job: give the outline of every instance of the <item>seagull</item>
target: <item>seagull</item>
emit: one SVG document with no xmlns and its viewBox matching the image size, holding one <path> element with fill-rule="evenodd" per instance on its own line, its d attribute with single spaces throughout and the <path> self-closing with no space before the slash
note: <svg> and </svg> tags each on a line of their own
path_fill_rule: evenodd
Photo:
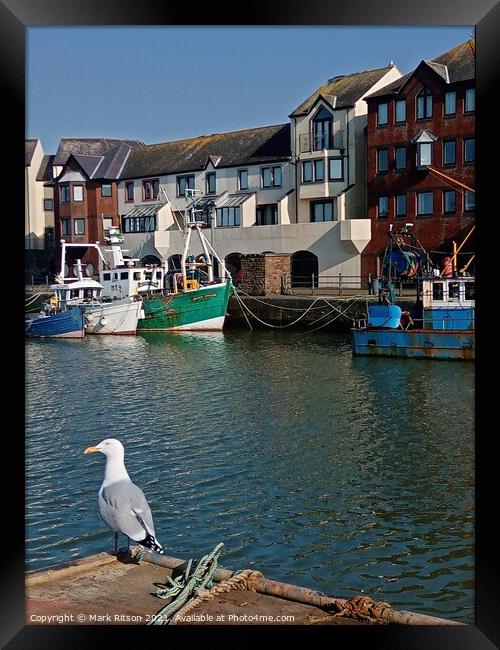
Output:
<svg viewBox="0 0 500 650">
<path fill-rule="evenodd" d="M 106 456 L 106 463 L 103 481 L 98 494 L 98 508 L 101 519 L 115 532 L 115 552 L 117 552 L 118 536 L 120 531 L 142 547 L 160 554 L 164 553 L 162 546 L 155 537 L 154 525 L 150 507 L 142 490 L 131 481 L 124 464 L 124 447 L 118 439 L 109 438 L 104 440 L 97 445 L 88 447 L 84 450 L 84 454 L 100 452 Z"/>
</svg>

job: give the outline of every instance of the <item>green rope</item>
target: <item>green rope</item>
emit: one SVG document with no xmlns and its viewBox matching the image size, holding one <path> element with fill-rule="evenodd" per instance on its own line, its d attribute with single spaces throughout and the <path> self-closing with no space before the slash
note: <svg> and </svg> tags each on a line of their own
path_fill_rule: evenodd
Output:
<svg viewBox="0 0 500 650">
<path fill-rule="evenodd" d="M 219 543 L 211 552 L 203 557 L 190 576 L 193 560 L 188 561 L 184 574 L 174 579 L 167 575 L 167 583 L 158 585 L 156 595 L 160 598 L 171 598 L 170 602 L 148 621 L 146 625 L 166 625 L 170 623 L 172 617 L 180 608 L 184 606 L 189 599 L 195 596 L 195 591 L 199 589 L 210 589 L 213 585 L 213 578 L 216 572 L 218 560 L 224 547 L 224 543 Z"/>
</svg>

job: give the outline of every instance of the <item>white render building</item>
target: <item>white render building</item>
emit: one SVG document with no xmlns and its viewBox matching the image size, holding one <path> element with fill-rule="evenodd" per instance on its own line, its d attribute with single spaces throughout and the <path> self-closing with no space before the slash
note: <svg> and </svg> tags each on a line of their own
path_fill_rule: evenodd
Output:
<svg viewBox="0 0 500 650">
<path fill-rule="evenodd" d="M 199 137 L 185 140 L 141 146 L 132 149 L 119 176 L 118 207 L 128 256 L 151 262 L 168 259 L 174 264 L 184 248 L 176 216 L 190 206 L 185 190 L 195 190 L 199 197 L 197 219 L 205 222 L 214 248 L 232 271 L 239 268 L 239 255 L 269 252 L 291 254 L 292 280 L 299 282 L 312 273 L 324 277 L 341 275 L 359 280 L 361 273 L 360 255 L 370 239 L 370 220 L 366 218 L 366 143 L 364 135 L 367 109 L 363 97 L 402 76 L 396 66 L 332 78 L 290 114 L 291 123 Z"/>
</svg>

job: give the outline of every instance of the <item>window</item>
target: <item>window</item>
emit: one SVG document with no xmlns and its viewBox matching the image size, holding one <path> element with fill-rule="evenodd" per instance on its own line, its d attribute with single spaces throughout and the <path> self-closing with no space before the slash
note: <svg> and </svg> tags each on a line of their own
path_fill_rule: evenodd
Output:
<svg viewBox="0 0 500 650">
<path fill-rule="evenodd" d="M 343 160 L 341 157 L 329 158 L 329 180 L 343 180 Z"/>
<path fill-rule="evenodd" d="M 426 142 L 421 143 L 417 143 L 417 167 L 427 166 L 432 164 L 432 143 Z"/>
<path fill-rule="evenodd" d="M 122 217 L 123 231 L 124 233 L 145 232 L 152 232 L 156 230 L 156 216 L 150 216 L 146 217 Z"/>
<path fill-rule="evenodd" d="M 120 279 L 123 280 L 128 280 L 129 276 L 129 272 L 127 271 L 122 271 L 124 272 L 120 272 Z"/>
<path fill-rule="evenodd" d="M 111 197 L 112 195 L 112 185 L 110 184 L 102 184 L 101 187 L 101 196 L 104 197 Z"/>
<path fill-rule="evenodd" d="M 433 192 L 418 192 L 417 195 L 417 216 L 432 215 L 433 211 Z"/>
<path fill-rule="evenodd" d="M 395 199 L 396 213 L 396 217 L 405 217 L 407 214 L 407 198 L 406 194 L 399 194 L 401 195 L 396 195 Z"/>
<path fill-rule="evenodd" d="M 302 165 L 302 173 L 303 183 L 307 183 L 317 181 L 324 181 L 324 163 L 323 159 L 318 159 L 311 161 L 304 161 Z"/>
<path fill-rule="evenodd" d="M 194 180 L 194 175 L 184 175 L 177 177 L 177 196 L 186 196 L 186 192 L 189 188 L 189 190 L 194 190 L 195 186 Z"/>
<path fill-rule="evenodd" d="M 44 211 L 53 211 L 54 207 L 53 203 L 53 199 L 44 199 L 43 203 L 43 207 Z"/>
<path fill-rule="evenodd" d="M 217 227 L 233 227 L 240 226 L 240 207 L 239 206 L 235 207 L 224 207 L 216 209 L 216 223 Z"/>
<path fill-rule="evenodd" d="M 456 162 L 456 142 L 454 139 L 449 141 L 443 141 L 443 165 L 454 165 Z"/>
<path fill-rule="evenodd" d="M 380 219 L 388 217 L 389 209 L 389 200 L 388 196 L 379 196 L 378 200 L 377 213 L 377 217 Z"/>
<path fill-rule="evenodd" d="M 443 210 L 445 214 L 456 213 L 456 192 L 453 190 L 445 190 L 443 193 Z"/>
<path fill-rule="evenodd" d="M 404 99 L 395 101 L 395 123 L 401 123 L 406 121 L 406 100 Z"/>
<path fill-rule="evenodd" d="M 64 235 L 71 235 L 71 220 L 68 218 L 62 218 L 61 221 L 61 234 Z"/>
<path fill-rule="evenodd" d="M 431 90 L 425 89 L 417 96 L 417 119 L 424 119 L 432 117 L 432 95 Z"/>
<path fill-rule="evenodd" d="M 111 273 L 103 273 L 103 281 L 111 281 Z"/>
<path fill-rule="evenodd" d="M 383 102 L 378 104 L 377 111 L 377 126 L 386 125 L 388 122 L 388 106 L 387 102 Z"/>
<path fill-rule="evenodd" d="M 215 194 L 216 192 L 216 174 L 215 172 L 211 172 L 206 174 L 206 193 L 209 194 Z"/>
<path fill-rule="evenodd" d="M 386 148 L 377 150 L 377 173 L 383 173 L 388 171 L 388 150 L 389 149 Z"/>
<path fill-rule="evenodd" d="M 475 89 L 473 88 L 468 88 L 470 89 L 466 89 L 465 93 L 464 106 L 464 112 L 470 112 L 475 111 Z"/>
<path fill-rule="evenodd" d="M 143 200 L 155 200 L 158 195 L 159 191 L 159 179 L 148 179 L 142 181 L 143 195 Z"/>
<path fill-rule="evenodd" d="M 133 202 L 134 200 L 134 183 L 132 182 L 126 182 L 125 187 L 125 201 L 128 202 Z"/>
<path fill-rule="evenodd" d="M 111 217 L 103 217 L 103 228 L 105 231 L 112 227 L 113 227 L 113 218 Z"/>
<path fill-rule="evenodd" d="M 276 225 L 278 222 L 278 208 L 277 204 L 269 204 L 267 205 L 261 205 L 257 207 L 256 212 L 256 225 Z"/>
<path fill-rule="evenodd" d="M 61 203 L 70 202 L 70 190 L 69 185 L 61 185 L 60 188 L 60 199 Z"/>
<path fill-rule="evenodd" d="M 85 219 L 83 218 L 75 218 L 74 221 L 74 234 L 77 235 L 84 235 L 85 233 Z"/>
<path fill-rule="evenodd" d="M 468 190 L 465 190 L 464 197 L 464 211 L 473 211 L 475 208 L 475 193 Z"/>
<path fill-rule="evenodd" d="M 321 202 L 315 202 L 311 203 L 311 222 L 325 222 L 334 221 L 334 208 L 333 201 L 323 201 Z"/>
<path fill-rule="evenodd" d="M 313 182 L 313 166 L 312 161 L 304 161 L 302 164 L 302 177 L 303 183 Z"/>
<path fill-rule="evenodd" d="M 240 170 L 238 170 L 238 182 L 239 190 L 247 190 L 248 188 L 248 170 L 244 169 Z"/>
<path fill-rule="evenodd" d="M 329 149 L 330 147 L 332 130 L 332 115 L 327 109 L 323 107 L 317 113 L 313 121 L 313 150 Z"/>
<path fill-rule="evenodd" d="M 83 200 L 83 186 L 81 185 L 74 185 L 73 188 L 73 201 L 76 202 L 82 202 Z"/>
<path fill-rule="evenodd" d="M 447 115 L 451 115 L 456 113 L 456 92 L 445 92 L 444 114 Z"/>
<path fill-rule="evenodd" d="M 262 188 L 281 187 L 281 169 L 280 165 L 275 167 L 269 167 L 261 168 Z"/>
<path fill-rule="evenodd" d="M 395 147 L 395 166 L 396 170 L 402 170 L 406 169 L 406 147 Z"/>
<path fill-rule="evenodd" d="M 323 181 L 324 179 L 324 161 L 323 159 L 319 159 L 314 161 L 314 170 L 315 180 L 318 181 Z"/>
<path fill-rule="evenodd" d="M 140 281 L 141 279 L 141 272 L 139 272 L 135 271 L 134 273 L 133 271 L 133 280 L 136 281 Z"/>
<path fill-rule="evenodd" d="M 464 162 L 466 163 L 475 161 L 475 138 L 464 139 Z"/>
</svg>

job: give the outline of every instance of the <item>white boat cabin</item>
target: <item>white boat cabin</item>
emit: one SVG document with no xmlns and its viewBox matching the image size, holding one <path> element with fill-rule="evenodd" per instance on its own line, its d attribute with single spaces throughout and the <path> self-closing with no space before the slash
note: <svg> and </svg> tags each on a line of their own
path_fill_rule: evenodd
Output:
<svg viewBox="0 0 500 650">
<path fill-rule="evenodd" d="M 466 307 L 473 308 L 475 305 L 475 277 L 458 277 L 456 278 L 435 278 L 423 281 L 422 288 L 423 308 L 462 308 Z"/>
<path fill-rule="evenodd" d="M 56 305 L 62 309 L 75 305 L 101 303 L 103 288 L 101 284 L 91 279 L 85 279 L 83 280 L 78 280 L 70 284 L 55 284 L 50 288 L 55 292 Z"/>
</svg>

